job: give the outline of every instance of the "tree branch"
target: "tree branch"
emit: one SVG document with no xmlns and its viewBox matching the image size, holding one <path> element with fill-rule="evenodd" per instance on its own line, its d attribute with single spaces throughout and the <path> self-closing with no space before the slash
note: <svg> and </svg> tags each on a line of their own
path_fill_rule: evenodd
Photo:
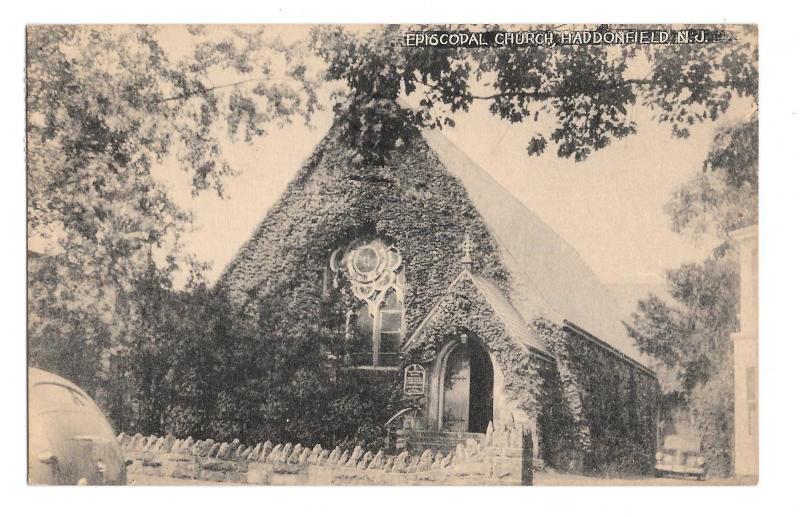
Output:
<svg viewBox="0 0 800 517">
<path fill-rule="evenodd" d="M 251 78 L 249 79 L 241 80 L 229 83 L 200 88 L 194 91 L 162 99 L 157 103 L 163 103 L 171 101 L 187 99 L 193 96 L 224 88 L 240 86 L 251 82 L 264 81 L 270 80 L 267 78 Z"/>
<path fill-rule="evenodd" d="M 637 86 L 666 86 L 672 88 L 688 88 L 702 86 L 709 86 L 713 88 L 747 88 L 751 86 L 750 84 L 737 81 L 712 81 L 703 83 L 658 81 L 644 78 L 646 79 L 627 79 L 612 86 L 595 92 L 581 92 L 584 93 L 595 93 L 601 91 L 606 91 L 613 88 L 619 88 L 632 85 Z M 496 100 L 513 97 L 523 97 L 538 101 L 566 96 L 560 91 L 549 91 L 551 92 L 518 90 L 514 91 L 501 92 L 489 95 L 475 95 L 468 93 L 465 95 L 471 100 Z M 446 92 L 441 86 L 420 81 L 415 81 L 422 85 L 445 94 Z"/>
</svg>

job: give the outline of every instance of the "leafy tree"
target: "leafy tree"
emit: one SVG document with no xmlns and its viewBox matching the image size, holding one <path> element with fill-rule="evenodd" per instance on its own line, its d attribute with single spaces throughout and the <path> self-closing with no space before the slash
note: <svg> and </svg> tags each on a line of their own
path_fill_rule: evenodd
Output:
<svg viewBox="0 0 800 517">
<path fill-rule="evenodd" d="M 542 153 L 550 141 L 558 146 L 558 156 L 585 160 L 590 153 L 637 131 L 630 110 L 637 102 L 651 109 L 656 120 L 671 125 L 675 137 L 688 138 L 692 126 L 706 120 L 715 120 L 728 109 L 734 96 L 756 99 L 758 88 L 756 29 L 745 27 L 735 31 L 736 40 L 699 45 L 623 46 L 590 45 L 586 46 L 461 48 L 398 46 L 404 32 L 411 30 L 448 30 L 453 26 L 384 26 L 363 34 L 329 26 L 313 29 L 312 47 L 327 65 L 327 78 L 345 84 L 335 99 L 335 111 L 348 127 L 355 160 L 382 160 L 386 150 L 402 144 L 403 134 L 415 126 L 438 127 L 455 124 L 448 112 L 468 111 L 475 103 L 485 102 L 490 113 L 514 124 L 547 113 L 556 125 L 546 136 L 538 132 L 532 136 L 527 151 L 534 156 Z M 417 95 L 420 99 L 416 107 L 401 107 L 395 101 L 403 95 Z M 485 26 L 484 30 L 499 30 L 498 26 Z"/>
<path fill-rule="evenodd" d="M 92 396 L 96 395 L 95 388 L 99 380 L 97 370 L 103 359 L 103 352 L 111 341 L 109 321 L 100 313 L 75 311 L 73 294 L 60 285 L 58 279 L 67 268 L 62 257 L 50 257 L 32 252 L 28 252 L 29 302 L 28 326 L 36 329 L 36 334 L 30 337 L 28 352 L 30 366 L 52 369 L 57 364 L 57 371 L 86 389 Z M 54 296 L 60 298 L 63 302 L 58 305 L 49 303 Z"/>
<path fill-rule="evenodd" d="M 715 135 L 711 150 L 702 167 L 690 181 L 675 191 L 667 209 L 673 220 L 673 228 L 676 232 L 693 236 L 703 235 L 712 232 L 727 242 L 730 231 L 757 223 L 758 217 L 758 116 L 751 116 L 743 122 L 721 128 Z"/>
<path fill-rule="evenodd" d="M 738 287 L 738 260 L 729 238 L 730 231 L 757 222 L 758 186 L 758 122 L 754 117 L 734 126 L 721 128 L 715 136 L 712 147 L 702 168 L 690 181 L 678 188 L 666 208 L 672 217 L 674 230 L 696 236 L 712 231 L 724 240 L 712 256 L 698 264 L 685 264 L 666 273 L 671 300 L 666 301 L 652 295 L 639 302 L 628 331 L 642 351 L 657 359 L 659 376 L 665 395 L 666 411 L 686 408 L 697 417 L 695 423 L 712 472 L 726 477 L 731 472 L 733 419 L 733 374 L 731 333 L 737 329 Z"/>
<path fill-rule="evenodd" d="M 118 373 L 127 374 L 127 382 L 124 388 L 129 400 L 120 401 L 119 408 L 128 412 L 116 419 L 118 427 L 136 432 L 149 433 L 171 432 L 179 436 L 204 434 L 206 422 L 214 415 L 216 398 L 220 387 L 219 366 L 232 325 L 229 308 L 203 286 L 199 286 L 191 291 L 177 292 L 153 285 L 149 295 L 141 300 L 140 309 L 144 325 L 138 338 L 127 351 Z M 112 415 L 117 407 L 112 405 Z"/>
<path fill-rule="evenodd" d="M 235 173 L 221 152 L 218 127 L 225 127 L 231 137 L 249 141 L 264 133 L 269 124 L 289 123 L 298 117 L 307 121 L 318 107 L 314 81 L 295 57 L 296 48 L 265 39 L 263 33 L 232 30 L 229 36 L 219 40 L 205 34 L 202 28 L 189 28 L 194 45 L 187 57 L 174 58 L 160 45 L 157 28 L 141 27 L 32 26 L 27 31 L 27 152 L 28 237 L 46 243 L 59 265 L 31 272 L 29 284 L 30 305 L 29 334 L 31 362 L 71 377 L 93 392 L 103 380 L 99 378 L 97 357 L 114 345 L 132 346 L 147 326 L 140 317 L 146 297 L 161 289 L 170 289 L 170 274 L 182 266 L 191 269 L 194 283 L 203 267 L 182 249 L 181 237 L 191 222 L 191 215 L 180 209 L 152 174 L 153 165 L 174 154 L 187 173 L 194 193 L 211 188 L 222 194 L 224 178 Z M 225 83 L 210 83 L 215 76 L 227 78 Z M 58 354 L 47 350 L 59 346 Z M 286 73 L 272 71 L 281 66 Z"/>
</svg>

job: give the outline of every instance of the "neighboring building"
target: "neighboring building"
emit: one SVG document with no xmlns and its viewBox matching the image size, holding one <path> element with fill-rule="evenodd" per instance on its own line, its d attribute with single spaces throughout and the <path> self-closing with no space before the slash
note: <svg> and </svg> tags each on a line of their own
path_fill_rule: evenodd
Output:
<svg viewBox="0 0 800 517">
<path fill-rule="evenodd" d="M 737 478 L 758 478 L 758 472 L 758 291 L 758 228 L 755 224 L 732 233 L 732 237 L 738 245 L 740 274 L 740 331 L 732 335 L 734 359 L 734 380 L 735 384 L 734 405 L 734 471 Z"/>
<path fill-rule="evenodd" d="M 611 470 L 647 473 L 654 469 L 659 386 L 653 372 L 643 365 L 625 331 L 613 300 L 575 250 L 438 132 L 429 132 L 399 144 L 383 165 L 353 165 L 340 128 L 335 124 L 220 278 L 218 286 L 238 306 L 254 311 L 263 303 L 272 310 L 268 318 L 279 332 L 303 332 L 323 328 L 338 333 L 354 348 L 343 360 L 366 375 L 403 388 L 406 367 L 422 397 L 407 399 L 419 409 L 406 414 L 417 436 L 444 444 L 495 428 L 523 427 L 534 455 L 557 468 L 599 472 Z"/>
</svg>

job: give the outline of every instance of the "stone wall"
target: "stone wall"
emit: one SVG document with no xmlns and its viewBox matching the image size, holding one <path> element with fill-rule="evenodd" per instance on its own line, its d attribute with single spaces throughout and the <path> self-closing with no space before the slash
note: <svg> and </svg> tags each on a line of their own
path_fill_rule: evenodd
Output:
<svg viewBox="0 0 800 517">
<path fill-rule="evenodd" d="M 338 447 L 328 451 L 319 445 L 310 448 L 300 444 L 273 444 L 270 440 L 253 445 L 244 445 L 237 440 L 222 443 L 211 440 L 178 439 L 170 435 L 163 437 L 119 434 L 118 440 L 129 463 L 128 477 L 135 480 L 137 476 L 157 477 L 261 485 L 531 485 L 533 480 L 533 462 L 529 449 L 524 446 L 527 437 L 523 428 L 494 431 L 490 429 L 482 441 L 468 440 L 447 455 L 427 450 L 416 456 L 405 451 L 395 455 L 386 455 L 381 451 L 367 451 L 358 446 L 351 450 L 343 450 Z"/>
</svg>

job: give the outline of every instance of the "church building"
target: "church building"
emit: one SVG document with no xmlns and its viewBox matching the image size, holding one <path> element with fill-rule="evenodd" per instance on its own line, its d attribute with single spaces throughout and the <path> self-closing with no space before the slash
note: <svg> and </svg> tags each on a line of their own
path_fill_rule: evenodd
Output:
<svg viewBox="0 0 800 517">
<path fill-rule="evenodd" d="M 411 441 L 450 444 L 485 433 L 487 429 L 524 428 L 534 457 L 553 468 L 591 473 L 613 472 L 650 473 L 656 457 L 659 386 L 654 373 L 634 349 L 612 297 L 573 248 L 439 132 L 421 132 L 397 144 L 383 164 L 354 163 L 341 128 L 335 123 L 222 275 L 218 286 L 234 304 L 255 313 L 260 303 L 272 307 L 274 324 L 282 332 L 327 331 L 349 345 L 340 365 L 376 377 L 403 390 L 409 405 L 401 418 Z"/>
</svg>

